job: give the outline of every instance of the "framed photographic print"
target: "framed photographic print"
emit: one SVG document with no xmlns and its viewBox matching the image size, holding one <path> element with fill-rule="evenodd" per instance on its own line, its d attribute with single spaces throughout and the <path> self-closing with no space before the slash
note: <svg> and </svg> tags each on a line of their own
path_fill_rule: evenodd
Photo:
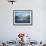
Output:
<svg viewBox="0 0 46 46">
<path fill-rule="evenodd" d="M 15 24 L 19 25 L 17 24 L 23 24 L 21 25 L 26 24 L 28 24 L 26 25 L 31 24 L 32 26 L 32 10 L 13 10 L 13 22 L 14 26 Z"/>
</svg>

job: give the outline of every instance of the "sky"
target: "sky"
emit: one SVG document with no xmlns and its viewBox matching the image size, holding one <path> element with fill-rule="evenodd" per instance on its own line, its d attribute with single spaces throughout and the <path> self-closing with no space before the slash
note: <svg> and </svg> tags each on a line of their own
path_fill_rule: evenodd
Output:
<svg viewBox="0 0 46 46">
<path fill-rule="evenodd" d="M 31 11 L 17 11 L 19 12 L 15 11 L 16 13 L 15 12 L 16 16 L 20 16 L 18 15 L 22 16 L 26 16 L 31 15 Z"/>
</svg>

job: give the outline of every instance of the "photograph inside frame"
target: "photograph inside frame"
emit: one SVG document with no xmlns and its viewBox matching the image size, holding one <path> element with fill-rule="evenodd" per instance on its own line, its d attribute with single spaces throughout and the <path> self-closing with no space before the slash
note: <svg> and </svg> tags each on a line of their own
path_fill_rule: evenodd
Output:
<svg viewBox="0 0 46 46">
<path fill-rule="evenodd" d="M 32 10 L 13 10 L 13 20 L 14 24 L 32 24 Z"/>
</svg>

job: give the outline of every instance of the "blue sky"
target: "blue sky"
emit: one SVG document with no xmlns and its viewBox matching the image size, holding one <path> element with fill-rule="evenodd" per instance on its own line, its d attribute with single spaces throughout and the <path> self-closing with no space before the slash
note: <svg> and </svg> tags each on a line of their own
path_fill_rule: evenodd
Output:
<svg viewBox="0 0 46 46">
<path fill-rule="evenodd" d="M 26 16 L 30 15 L 30 12 L 32 11 L 16 11 L 16 16 L 20 16 L 18 15 L 22 16 Z"/>
</svg>

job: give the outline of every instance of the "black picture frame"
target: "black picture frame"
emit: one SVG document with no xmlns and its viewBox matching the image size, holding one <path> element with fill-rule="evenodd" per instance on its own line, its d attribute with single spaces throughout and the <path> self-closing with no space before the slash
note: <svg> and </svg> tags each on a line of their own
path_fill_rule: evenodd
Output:
<svg viewBox="0 0 46 46">
<path fill-rule="evenodd" d="M 31 10 L 13 10 L 13 25 L 32 25 L 33 23 L 33 11 Z"/>
</svg>

